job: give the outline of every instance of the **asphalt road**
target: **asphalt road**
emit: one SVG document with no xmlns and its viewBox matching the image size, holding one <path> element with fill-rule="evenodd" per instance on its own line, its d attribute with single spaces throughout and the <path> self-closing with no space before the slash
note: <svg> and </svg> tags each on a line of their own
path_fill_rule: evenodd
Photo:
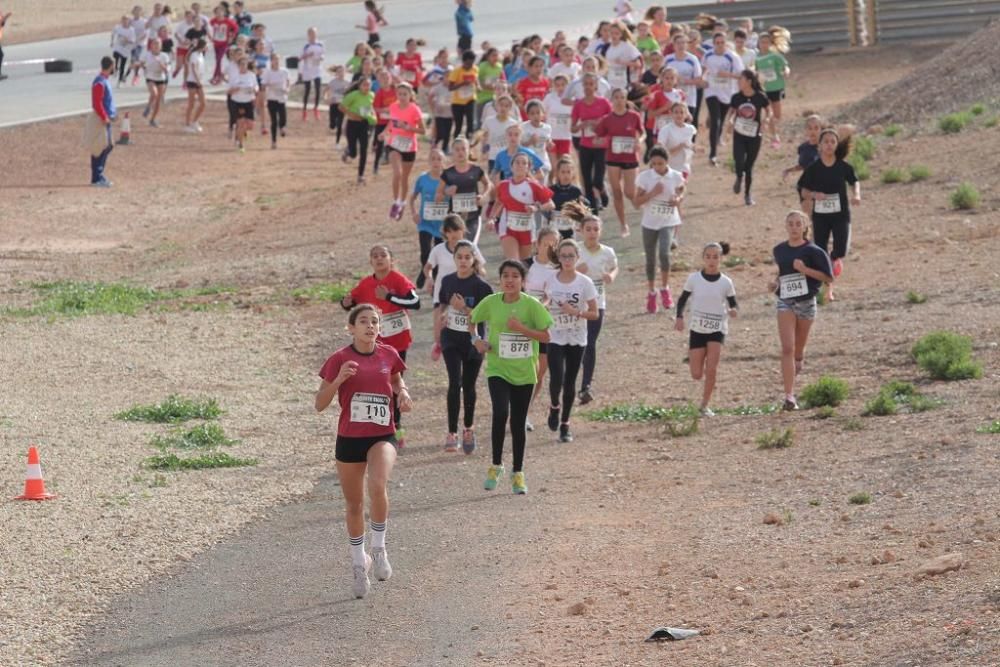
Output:
<svg viewBox="0 0 1000 667">
<path fill-rule="evenodd" d="M 0 83 L 0 127 L 76 114 L 89 108 L 89 85 L 98 71 L 100 58 L 110 54 L 109 39 L 116 17 L 109 16 L 108 31 L 104 33 L 5 47 L 5 71 L 10 78 Z M 535 32 L 548 37 L 559 27 L 575 38 L 612 12 L 613 0 L 505 0 L 474 5 L 476 45 L 486 38 L 499 45 Z M 317 26 L 328 51 L 327 63 L 347 61 L 356 42 L 364 41 L 365 33 L 353 27 L 363 21 L 363 11 L 357 3 L 291 9 L 255 14 L 255 19 L 267 24 L 268 34 L 280 54 L 297 55 L 305 41 L 306 27 Z M 423 37 L 430 48 L 455 47 L 454 3 L 450 0 L 388 0 L 384 3 L 390 25 L 381 31 L 383 42 L 393 48 L 401 47 L 407 37 Z M 145 101 L 145 86 L 127 86 L 115 91 L 118 106 L 138 105 Z M 43 74 L 43 64 L 34 61 L 51 58 L 70 59 L 74 64 L 74 72 L 66 74 Z M 168 88 L 168 98 L 183 97 L 178 84 Z M 686 4 L 680 0 L 666 0 L 667 5 Z M 214 68 L 214 54 L 207 57 Z"/>
</svg>

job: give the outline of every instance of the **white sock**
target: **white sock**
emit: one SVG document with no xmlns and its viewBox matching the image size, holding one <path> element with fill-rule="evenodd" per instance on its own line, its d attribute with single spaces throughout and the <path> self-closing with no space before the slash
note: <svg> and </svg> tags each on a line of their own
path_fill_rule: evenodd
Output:
<svg viewBox="0 0 1000 667">
<path fill-rule="evenodd" d="M 353 565 L 365 565 L 366 559 L 364 544 L 364 535 L 362 532 L 362 535 L 357 537 L 350 537 L 350 549 Z"/>
<path fill-rule="evenodd" d="M 378 549 L 384 549 L 385 547 L 386 530 L 387 522 L 378 523 L 374 521 L 370 521 L 371 535 L 371 546 L 373 550 Z"/>
</svg>

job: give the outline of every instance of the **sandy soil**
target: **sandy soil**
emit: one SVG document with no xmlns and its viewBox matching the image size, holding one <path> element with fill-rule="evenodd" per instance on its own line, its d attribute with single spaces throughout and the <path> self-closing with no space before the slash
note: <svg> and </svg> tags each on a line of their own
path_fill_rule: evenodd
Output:
<svg viewBox="0 0 1000 667">
<path fill-rule="evenodd" d="M 576 420 L 577 441 L 570 448 L 538 447 L 529 454 L 528 483 L 551 504 L 539 540 L 519 545 L 526 569 L 509 557 L 500 562 L 504 603 L 533 629 L 508 652 L 482 655 L 483 664 L 882 665 L 992 665 L 1000 662 L 997 438 L 974 430 L 997 416 L 1000 308 L 991 293 L 996 281 L 998 174 L 987 163 L 967 157 L 1000 148 L 997 130 L 972 130 L 956 136 L 909 134 L 882 140 L 856 219 L 854 249 L 833 305 L 823 308 L 807 354 L 806 382 L 828 372 L 849 380 L 853 395 L 833 419 L 818 421 L 803 414 L 717 418 L 703 422 L 698 435 L 674 439 L 655 426 L 609 426 Z M 178 105 L 169 106 L 160 132 L 136 129 L 132 146 L 116 148 L 108 167 L 115 189 L 93 191 L 77 144 L 82 121 L 47 123 L 0 133 L 13 158 L 0 200 L 0 287 L 4 303 L 20 305 L 37 298 L 28 283 L 52 279 L 125 280 L 148 286 L 232 286 L 210 312 L 152 309 L 137 316 L 46 320 L 3 317 L 0 366 L 6 394 L 0 419 L 0 485 L 10 496 L 22 485 L 22 455 L 29 441 L 40 444 L 48 483 L 63 497 L 52 504 L 0 504 L 0 521 L 16 539 L 0 544 L 0 664 L 56 664 L 88 621 L 113 595 L 170 570 L 282 499 L 308 491 L 314 478 L 331 471 L 328 420 L 310 415 L 316 368 L 342 339 L 340 310 L 291 299 L 290 288 L 351 277 L 365 268 L 366 247 L 375 239 L 392 240 L 404 272 L 417 271 L 413 225 L 384 221 L 387 173 L 359 191 L 334 155 L 324 125 L 292 120 L 290 137 L 274 152 L 260 139 L 241 158 L 226 141 L 221 106 L 212 105 L 203 137 L 181 134 Z M 751 264 L 731 269 L 744 310 L 727 343 L 716 403 L 726 406 L 770 404 L 781 390 L 767 256 L 782 234 L 782 212 L 796 202 L 794 192 L 777 177 L 795 149 L 788 143 L 760 160 L 756 208 L 747 210 L 729 190 L 731 175 L 697 164 L 678 258 L 693 267 L 702 242 L 724 238 Z M 669 318 L 643 316 L 639 242 L 611 239 L 627 268 L 612 287 L 596 383 L 597 407 L 621 401 L 684 404 L 700 390 L 686 375 L 684 337 L 671 331 Z M 155 427 L 117 423 L 111 415 L 136 402 L 155 401 L 171 391 L 216 396 L 228 411 L 222 422 L 260 467 L 169 476 L 163 488 L 140 465 Z M 919 54 L 885 49 L 874 70 L 860 53 L 799 59 L 788 111 L 830 110 L 869 91 L 831 85 L 845 75 L 874 87 L 908 71 Z M 920 334 L 940 327 L 971 334 L 986 371 L 983 380 L 948 384 L 924 382 L 906 352 Z M 429 361 L 424 335 L 414 347 L 412 380 L 420 405 L 409 431 L 414 461 L 437 461 L 443 422 L 443 370 Z M 862 431 L 846 430 L 881 383 L 889 379 L 913 380 L 945 405 L 928 413 L 861 420 Z M 638 643 L 651 627 L 663 624 L 701 628 L 708 636 L 664 647 Z M 978 213 L 948 210 L 947 193 L 962 179 L 976 183 L 985 199 Z M 920 163 L 934 171 L 923 184 L 878 185 L 880 169 Z M 913 576 L 922 561 L 949 552 L 961 552 L 964 568 L 929 580 Z M 796 429 L 796 447 L 775 453 L 755 450 L 755 436 L 777 426 Z M 846 497 L 861 490 L 873 493 L 871 505 L 851 506 Z M 788 525 L 764 525 L 764 515 L 788 511 Z M 923 306 L 905 302 L 910 288 L 929 295 Z M 433 475 L 433 465 L 423 479 L 438 488 L 455 482 Z M 480 424 L 488 424 L 488 402 L 482 399 Z M 490 238 L 484 250 L 495 261 L 497 244 Z M 450 518 L 430 515 L 427 531 Z M 415 327 L 426 332 L 430 321 L 422 312 Z"/>
<path fill-rule="evenodd" d="M 142 4 L 149 13 L 153 3 L 122 2 L 115 0 L 46 0 L 42 2 L 35 0 L 9 0 L 2 5 L 3 12 L 15 12 L 5 30 L 5 44 L 13 44 L 81 35 L 111 30 L 124 11 L 128 13 L 135 4 Z M 247 8 L 251 13 L 306 5 L 311 6 L 348 3 L 355 0 L 265 0 L 261 2 L 247 2 Z M 211 16 L 211 2 L 202 2 L 206 15 Z M 177 8 L 189 3 L 173 3 L 169 2 L 163 3 Z M 359 12 L 363 10 L 359 1 Z"/>
</svg>

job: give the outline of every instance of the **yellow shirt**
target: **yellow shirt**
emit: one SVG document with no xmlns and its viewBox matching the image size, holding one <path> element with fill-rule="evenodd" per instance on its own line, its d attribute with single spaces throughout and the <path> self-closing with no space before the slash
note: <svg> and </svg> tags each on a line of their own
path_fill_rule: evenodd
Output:
<svg viewBox="0 0 1000 667">
<path fill-rule="evenodd" d="M 475 101 L 476 93 L 475 84 L 478 80 L 478 68 L 474 65 L 469 69 L 460 66 L 452 70 L 447 77 L 450 84 L 464 84 L 459 87 L 451 91 L 452 95 L 451 98 L 452 104 L 463 105 L 471 103 Z"/>
</svg>

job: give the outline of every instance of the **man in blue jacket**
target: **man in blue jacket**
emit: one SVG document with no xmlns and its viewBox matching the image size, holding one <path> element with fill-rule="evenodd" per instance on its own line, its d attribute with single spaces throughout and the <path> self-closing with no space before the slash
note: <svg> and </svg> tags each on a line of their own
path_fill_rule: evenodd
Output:
<svg viewBox="0 0 1000 667">
<path fill-rule="evenodd" d="M 104 175 L 105 164 L 113 147 L 112 134 L 112 122 L 117 116 L 109 79 L 114 74 L 115 66 L 112 57 L 106 56 L 101 59 L 101 71 L 92 83 L 91 92 L 92 113 L 88 116 L 84 139 L 85 146 L 89 149 L 91 157 L 91 186 L 109 188 L 112 184 Z"/>
</svg>

